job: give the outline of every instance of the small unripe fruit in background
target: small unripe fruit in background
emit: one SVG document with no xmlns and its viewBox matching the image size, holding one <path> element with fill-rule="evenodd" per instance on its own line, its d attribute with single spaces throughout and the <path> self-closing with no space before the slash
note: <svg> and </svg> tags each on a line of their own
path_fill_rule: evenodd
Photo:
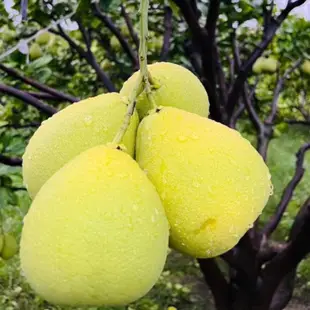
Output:
<svg viewBox="0 0 310 310">
<path fill-rule="evenodd" d="M 2 249 L 0 255 L 3 259 L 7 260 L 11 258 L 17 253 L 18 249 L 18 245 L 16 240 L 13 236 L 8 234 L 4 234 L 3 237 L 3 244 Z"/>
<path fill-rule="evenodd" d="M 30 48 L 29 51 L 29 53 L 30 59 L 34 60 L 39 58 L 43 55 L 42 50 L 38 43 L 33 43 Z"/>
<path fill-rule="evenodd" d="M 310 61 L 308 60 L 307 60 L 302 64 L 301 68 L 302 72 L 303 72 L 308 75 L 310 75 Z"/>
<path fill-rule="evenodd" d="M 204 87 L 198 78 L 190 71 L 182 66 L 166 62 L 158 62 L 147 66 L 156 85 L 152 89 L 152 98 L 157 106 L 171 106 L 207 117 L 209 114 L 209 102 L 207 93 Z M 153 109 L 152 103 L 148 100 L 145 91 L 137 98 L 137 110 L 141 119 L 147 115 L 149 111 Z M 135 72 L 124 84 L 120 92 L 123 96 L 129 96 L 136 82 L 139 72 Z"/>
<path fill-rule="evenodd" d="M 119 51 L 121 47 L 120 43 L 117 37 L 116 36 L 112 36 L 110 40 L 110 44 L 113 49 Z"/>
<path fill-rule="evenodd" d="M 257 59 L 253 66 L 253 72 L 258 74 L 261 73 L 272 73 L 276 72 L 278 65 L 278 61 L 275 59 L 271 57 L 267 58 L 263 57 L 261 57 Z"/>
<path fill-rule="evenodd" d="M 38 35 L 35 40 L 39 45 L 44 45 L 48 44 L 51 38 L 51 37 L 50 33 L 46 31 L 47 32 L 44 32 Z"/>
</svg>

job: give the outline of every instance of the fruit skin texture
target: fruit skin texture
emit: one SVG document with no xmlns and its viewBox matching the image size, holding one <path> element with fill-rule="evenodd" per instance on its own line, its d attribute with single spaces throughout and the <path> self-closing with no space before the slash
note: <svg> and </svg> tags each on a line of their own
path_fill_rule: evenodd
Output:
<svg viewBox="0 0 310 310">
<path fill-rule="evenodd" d="M 195 257 L 203 258 L 217 256 L 231 249 L 245 233 L 262 211 L 269 197 L 271 185 L 269 171 L 261 157 L 248 141 L 241 136 L 238 132 L 212 120 L 178 109 L 170 107 L 163 107 L 160 112 L 147 116 L 138 127 L 136 156 L 140 167 L 144 169 L 160 195 L 171 227 L 171 246 L 180 251 Z"/>
<path fill-rule="evenodd" d="M 146 294 L 156 282 L 163 268 L 168 250 L 169 228 L 163 207 L 155 188 L 135 161 L 127 153 L 104 146 L 97 146 L 80 154 L 58 171 L 46 182 L 36 197 L 25 219 L 22 234 L 20 255 L 22 268 L 29 283 L 36 292 L 50 302 L 57 304 L 98 306 L 103 305 L 121 305 L 130 303 Z"/>
<path fill-rule="evenodd" d="M 1 255 L 0 255 L 3 259 L 7 260 L 11 258 L 17 253 L 18 249 L 18 245 L 15 238 L 12 236 L 8 234 L 4 234 L 3 237 L 3 246 L 1 251 Z"/>
<path fill-rule="evenodd" d="M 23 173 L 24 183 L 33 199 L 41 187 L 55 172 L 71 159 L 80 153 L 94 146 L 111 142 L 121 126 L 127 110 L 127 99 L 123 98 L 117 93 L 109 93 L 86 99 L 71 105 L 62 110 L 51 117 L 41 125 L 31 138 L 23 156 Z M 135 111 L 130 125 L 126 133 L 122 142 L 127 149 L 129 154 L 133 156 L 138 117 Z"/>
<path fill-rule="evenodd" d="M 29 51 L 29 53 L 30 59 L 34 60 L 41 57 L 42 56 L 42 52 L 41 48 L 37 43 L 33 43 L 30 48 Z"/>
<path fill-rule="evenodd" d="M 164 62 L 159 62 L 147 66 L 152 77 L 159 86 L 157 89 L 153 89 L 152 93 L 156 106 L 171 106 L 207 117 L 209 114 L 209 103 L 208 96 L 203 86 L 197 77 L 187 69 L 181 66 L 172 63 Z M 137 99 L 137 109 L 140 119 L 146 116 L 149 110 L 153 108 L 150 102 L 147 99 L 144 91 Z M 123 95 L 128 96 L 134 87 L 138 76 L 138 72 L 136 72 L 125 82 L 120 92 Z"/>
</svg>

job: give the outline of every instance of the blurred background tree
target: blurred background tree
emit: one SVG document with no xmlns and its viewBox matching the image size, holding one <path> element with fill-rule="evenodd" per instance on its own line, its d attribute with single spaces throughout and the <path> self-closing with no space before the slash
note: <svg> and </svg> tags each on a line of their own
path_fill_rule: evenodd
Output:
<svg viewBox="0 0 310 310">
<path fill-rule="evenodd" d="M 307 5 L 306 0 L 275 1 L 160 0 L 151 2 L 149 17 L 149 62 L 168 61 L 183 65 L 195 73 L 201 80 L 209 94 L 211 106 L 211 118 L 237 129 L 255 145 L 271 169 L 274 193 L 260 219 L 233 250 L 216 259 L 194 261 L 171 250 L 166 268 L 158 283 L 148 295 L 125 309 L 165 309 L 172 305 L 178 309 L 273 309 L 283 309 L 295 293 L 295 301 L 310 288 L 310 261 L 306 259 L 310 248 L 309 236 L 310 230 L 310 156 L 306 152 L 310 147 L 310 49 L 310 24 L 308 20 L 290 13 Z M 31 202 L 23 185 L 21 174 L 22 155 L 30 137 L 44 120 L 64 107 L 81 99 L 107 92 L 118 91 L 124 82 L 138 67 L 137 53 L 138 43 L 138 2 L 133 0 L 67 1 L 3 1 L 0 5 L 0 208 L 4 231 L 10 232 L 19 239 L 23 219 Z M 49 305 L 33 293 L 20 274 L 18 256 L 6 262 L 0 260 L 0 309 L 65 309 Z M 310 301 L 304 298 L 299 302 L 307 305 Z"/>
</svg>

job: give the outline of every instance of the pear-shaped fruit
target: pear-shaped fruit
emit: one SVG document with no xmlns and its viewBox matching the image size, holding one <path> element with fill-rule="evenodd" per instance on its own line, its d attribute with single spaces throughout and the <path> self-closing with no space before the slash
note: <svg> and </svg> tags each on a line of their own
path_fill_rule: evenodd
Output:
<svg viewBox="0 0 310 310">
<path fill-rule="evenodd" d="M 310 61 L 308 60 L 307 60 L 302 64 L 301 69 L 305 74 L 310 75 Z"/>
<path fill-rule="evenodd" d="M 6 260 L 11 258 L 17 253 L 18 249 L 18 245 L 16 241 L 15 237 L 9 234 L 4 234 L 3 237 L 3 246 L 0 255 L 2 258 Z"/>
<path fill-rule="evenodd" d="M 160 111 L 147 116 L 141 123 L 138 129 L 136 157 L 138 162 L 155 186 L 162 199 L 171 228 L 171 244 L 176 250 L 201 258 L 218 256 L 232 248 L 246 232 L 262 211 L 269 197 L 271 185 L 269 171 L 262 158 L 247 140 L 242 137 L 238 132 L 212 120 L 178 109 L 170 107 L 163 107 Z"/>
<path fill-rule="evenodd" d="M 265 59 L 261 57 L 257 59 L 253 66 L 253 72 L 257 74 L 261 73 L 263 68 L 263 59 Z"/>
<path fill-rule="evenodd" d="M 44 185 L 36 197 L 25 219 L 22 233 L 20 254 L 22 270 L 30 284 L 36 292 L 51 303 L 76 306 L 124 305 L 141 297 L 149 291 L 159 277 L 165 262 L 168 249 L 169 229 L 163 206 L 154 186 L 132 158 L 122 151 L 101 145 L 90 149 L 80 154 L 53 175 Z"/>
<path fill-rule="evenodd" d="M 258 74 L 263 72 L 266 73 L 272 73 L 276 72 L 278 65 L 278 64 L 277 60 L 271 57 L 267 58 L 263 57 L 261 57 L 257 59 L 253 66 L 253 72 Z"/>
<path fill-rule="evenodd" d="M 276 72 L 278 65 L 278 63 L 276 59 L 270 57 L 270 58 L 265 59 L 264 63 L 263 64 L 263 68 L 264 72 L 271 73 L 272 73 Z"/>
<path fill-rule="evenodd" d="M 112 36 L 110 40 L 110 44 L 113 49 L 117 51 L 119 51 L 121 47 L 120 43 L 117 37 L 116 36 Z"/>
<path fill-rule="evenodd" d="M 42 33 L 37 36 L 35 41 L 40 45 L 44 45 L 48 44 L 51 38 L 51 36 L 49 32 L 46 31 Z"/>
<path fill-rule="evenodd" d="M 126 23 L 121 25 L 120 30 L 123 36 L 128 37 L 130 36 L 130 32 Z"/>
<path fill-rule="evenodd" d="M 52 116 L 39 127 L 30 140 L 23 156 L 23 173 L 24 183 L 27 188 L 30 195 L 33 198 L 45 182 L 60 168 L 71 159 L 85 150 L 94 146 L 111 142 L 122 125 L 127 109 L 127 99 L 121 96 L 117 93 L 108 93 L 80 101 L 69 106 Z M 138 115 L 134 113 L 129 127 L 122 142 L 126 147 L 129 154 L 133 155 L 134 149 L 136 131 L 138 124 Z"/>
<path fill-rule="evenodd" d="M 41 48 L 37 43 L 33 43 L 30 48 L 29 51 L 29 53 L 30 59 L 34 60 L 41 57 L 42 56 L 42 52 Z"/>
<path fill-rule="evenodd" d="M 203 86 L 197 77 L 187 69 L 181 66 L 172 63 L 164 62 L 159 62 L 147 66 L 156 85 L 152 90 L 152 95 L 156 105 L 169 106 L 175 107 L 181 109 L 207 117 L 209 113 L 209 103 L 208 96 Z M 137 109 L 140 119 L 146 116 L 149 110 L 153 108 L 152 104 L 147 98 L 144 91 L 137 99 Z M 129 95 L 134 87 L 138 76 L 138 72 L 136 72 L 125 82 L 120 92 L 123 95 L 129 96 Z"/>
</svg>

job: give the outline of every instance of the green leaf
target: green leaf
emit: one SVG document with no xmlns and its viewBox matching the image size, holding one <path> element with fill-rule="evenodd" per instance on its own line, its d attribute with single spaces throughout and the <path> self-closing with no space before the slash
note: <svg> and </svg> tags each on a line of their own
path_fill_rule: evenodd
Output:
<svg viewBox="0 0 310 310">
<path fill-rule="evenodd" d="M 44 55 L 44 56 L 39 58 L 31 63 L 28 68 L 31 70 L 36 70 L 40 68 L 44 67 L 50 63 L 53 59 L 53 57 L 49 55 Z"/>
</svg>

